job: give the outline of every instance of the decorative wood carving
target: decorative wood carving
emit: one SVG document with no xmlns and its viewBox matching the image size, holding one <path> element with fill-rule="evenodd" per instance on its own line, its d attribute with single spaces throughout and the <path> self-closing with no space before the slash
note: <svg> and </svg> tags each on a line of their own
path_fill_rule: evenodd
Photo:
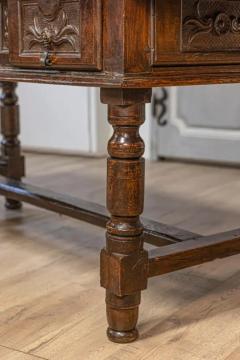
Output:
<svg viewBox="0 0 240 360">
<path fill-rule="evenodd" d="M 8 8 L 6 2 L 3 7 L 3 48 L 4 50 L 8 50 Z"/>
<path fill-rule="evenodd" d="M 192 2 L 187 0 L 182 0 L 182 50 L 185 51 L 208 51 L 239 50 L 240 30 L 240 2 L 238 1 L 221 0 L 217 1 L 205 0 L 197 0 Z"/>
<path fill-rule="evenodd" d="M 102 4 L 102 0 L 40 0 L 8 0 L 9 16 L 10 22 L 9 24 L 11 45 L 10 54 L 10 60 L 14 65 L 43 67 L 48 66 L 55 67 L 93 69 L 97 70 L 101 68 Z"/>
<path fill-rule="evenodd" d="M 39 8 L 44 17 L 48 19 L 49 21 L 53 21 L 56 18 L 61 6 L 61 1 L 59 0 L 50 0 L 52 1 L 46 0 L 39 0 L 38 3 Z"/>
<path fill-rule="evenodd" d="M 23 44 L 23 51 L 40 50 L 71 52 L 80 52 L 79 38 L 80 16 L 78 2 L 74 1 L 68 2 L 62 2 L 59 0 L 50 1 L 42 0 L 30 5 L 29 3 L 24 5 L 23 25 L 24 29 Z M 77 14 L 77 17 L 72 15 Z"/>
<path fill-rule="evenodd" d="M 8 2 L 4 1 L 0 3 L 0 10 L 1 14 L 0 25 L 1 29 L 0 30 L 1 35 L 0 48 L 0 53 L 7 53 L 8 51 L 8 12 L 7 3 Z"/>
</svg>

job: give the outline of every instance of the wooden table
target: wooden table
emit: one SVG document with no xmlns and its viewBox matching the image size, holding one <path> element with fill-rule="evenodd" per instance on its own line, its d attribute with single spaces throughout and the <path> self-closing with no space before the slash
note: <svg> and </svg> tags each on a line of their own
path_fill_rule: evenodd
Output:
<svg viewBox="0 0 240 360">
<path fill-rule="evenodd" d="M 81 220 L 107 228 L 106 247 L 101 253 L 101 284 L 106 290 L 107 317 L 109 325 L 108 334 L 110 340 L 122 343 L 134 341 L 139 335 L 136 328 L 141 291 L 147 288 L 148 278 L 239 253 L 240 249 L 240 229 L 205 237 L 170 226 L 139 218 L 143 211 L 144 195 L 144 143 L 139 134 L 139 127 L 143 124 L 145 116 L 145 104 L 151 102 L 152 87 L 240 82 L 240 1 L 217 0 L 39 0 L 1 0 L 0 5 L 0 77 L 2 85 L 1 110 L 2 154 L 0 164 L 0 173 L 4 178 L 0 184 L 0 193 L 6 197 L 6 208 L 10 209 L 20 209 L 22 201 Z M 108 105 L 109 122 L 113 127 L 113 135 L 108 143 L 107 206 L 110 216 L 103 207 L 27 185 L 20 181 L 25 174 L 19 139 L 19 108 L 15 91 L 16 85 L 19 81 L 82 86 L 95 86 L 101 88 L 101 101 Z M 144 251 L 144 242 L 156 245 L 156 250 Z"/>
</svg>

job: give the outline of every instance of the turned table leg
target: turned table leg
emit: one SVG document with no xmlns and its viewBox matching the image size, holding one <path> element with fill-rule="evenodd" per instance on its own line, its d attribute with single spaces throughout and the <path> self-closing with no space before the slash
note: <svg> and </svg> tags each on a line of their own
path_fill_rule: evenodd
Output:
<svg viewBox="0 0 240 360">
<path fill-rule="evenodd" d="M 13 83 L 5 82 L 1 83 L 2 88 L 1 105 L 1 131 L 2 135 L 1 150 L 1 157 L 2 161 L 5 161 L 5 170 L 4 175 L 10 180 L 20 180 L 24 175 L 24 159 L 21 155 L 20 141 L 18 140 L 18 136 L 20 132 L 19 111 L 18 98 L 16 94 L 16 90 L 17 84 Z M 21 202 L 7 198 L 5 206 L 9 209 L 17 209 L 21 208 Z"/>
<path fill-rule="evenodd" d="M 126 343 L 136 340 L 138 336 L 136 326 L 138 318 L 138 310 L 140 303 L 141 291 L 147 288 L 147 274 L 148 254 L 143 248 L 143 228 L 139 216 L 143 212 L 144 194 L 144 160 L 142 156 L 144 152 L 144 143 L 139 134 L 139 126 L 144 123 L 145 113 L 145 103 L 151 100 L 151 90 L 147 89 L 101 89 L 101 100 L 108 105 L 109 122 L 113 126 L 114 132 L 108 146 L 109 153 L 107 183 L 107 205 L 111 218 L 107 225 L 106 246 L 101 253 L 101 284 L 106 290 L 107 317 L 109 326 L 107 334 L 110 340 L 121 343 Z"/>
</svg>

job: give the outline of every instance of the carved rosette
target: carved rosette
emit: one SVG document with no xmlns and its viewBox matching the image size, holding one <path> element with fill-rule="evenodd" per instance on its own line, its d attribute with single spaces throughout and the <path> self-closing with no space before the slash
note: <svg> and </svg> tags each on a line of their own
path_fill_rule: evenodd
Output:
<svg viewBox="0 0 240 360">
<path fill-rule="evenodd" d="M 240 22 L 240 1 L 235 1 L 223 0 L 219 1 L 203 0 L 198 0 L 194 2 L 190 2 L 186 0 L 183 0 L 183 11 L 182 40 L 183 38 L 182 44 L 183 50 L 191 51 L 192 50 L 199 50 L 209 48 L 209 51 L 214 50 L 224 50 L 225 48 L 233 50 L 239 50 Z"/>
<path fill-rule="evenodd" d="M 25 31 L 25 35 L 28 41 L 28 50 L 34 49 L 38 48 L 39 50 L 52 51 L 60 51 L 67 47 L 69 51 L 77 52 L 78 48 L 79 29 L 74 25 L 70 23 L 69 17 L 60 0 L 46 1 L 48 0 L 39 0 L 37 7 L 37 14 L 33 18 L 33 23 L 28 26 Z"/>
</svg>

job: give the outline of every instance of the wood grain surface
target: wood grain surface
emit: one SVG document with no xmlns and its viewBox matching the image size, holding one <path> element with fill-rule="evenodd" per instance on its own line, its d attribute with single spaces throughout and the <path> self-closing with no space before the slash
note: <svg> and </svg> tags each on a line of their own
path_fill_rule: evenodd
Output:
<svg viewBox="0 0 240 360">
<path fill-rule="evenodd" d="M 22 81 L 63 84 L 74 84 L 86 86 L 145 88 L 164 86 L 240 82 L 240 65 L 239 42 L 240 33 L 239 20 L 240 9 L 238 1 L 176 0 L 163 1 L 159 0 L 91 0 L 87 1 L 77 0 L 59 0 L 31 2 L 21 0 L 2 0 L 0 4 L 0 79 L 7 81 Z"/>
<path fill-rule="evenodd" d="M 142 340 L 125 346 L 107 342 L 103 329 L 106 325 L 104 310 L 104 291 L 99 288 L 99 249 L 104 245 L 104 231 L 87 224 L 56 215 L 24 204 L 24 212 L 6 212 L 2 198 L 0 212 L 0 358 L 6 360 L 30 360 L 37 359 L 62 360 L 131 360 L 135 359 L 168 360 L 238 360 L 240 355 L 239 333 L 240 305 L 239 256 L 212 262 L 149 280 L 148 292 L 143 292 L 139 328 Z M 170 224 L 174 224 L 205 235 L 236 228 L 239 224 L 239 177 L 240 169 L 163 162 L 147 164 L 145 215 Z M 50 156 L 27 156 L 28 173 L 31 174 L 27 180 L 37 185 L 44 185 L 56 191 L 64 192 L 103 204 L 105 200 L 105 160 Z"/>
</svg>

